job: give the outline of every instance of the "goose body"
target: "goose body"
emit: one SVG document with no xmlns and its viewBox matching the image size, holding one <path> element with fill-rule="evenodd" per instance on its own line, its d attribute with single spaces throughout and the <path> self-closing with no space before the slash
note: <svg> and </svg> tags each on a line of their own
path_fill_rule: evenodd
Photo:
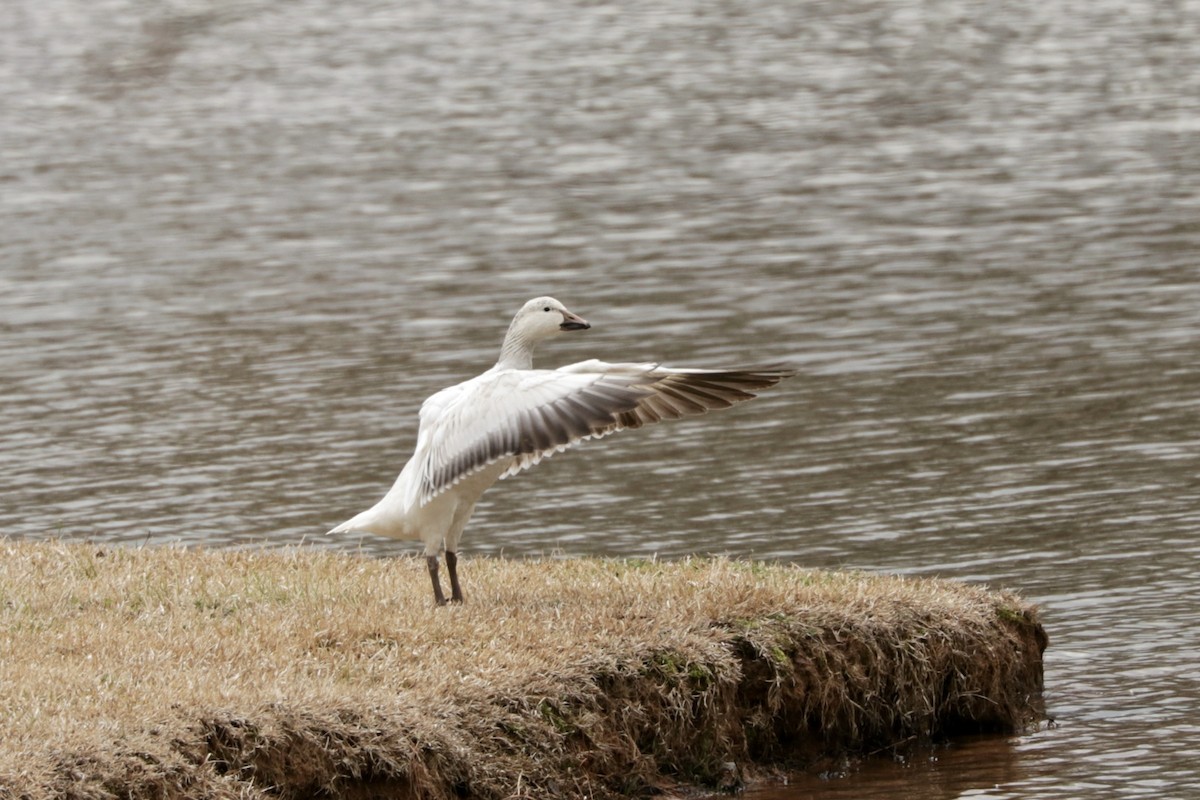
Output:
<svg viewBox="0 0 1200 800">
<path fill-rule="evenodd" d="M 621 430 L 721 409 L 756 396 L 751 392 L 772 386 L 793 372 L 783 368 L 714 370 L 669 368 L 650 363 L 612 363 L 590 360 L 550 370 L 532 369 L 532 353 L 537 343 L 566 331 L 584 330 L 591 326 L 552 297 L 541 297 L 528 301 L 515 316 L 506 335 L 497 364 L 479 376 L 435 393 L 421 406 L 416 450 L 386 495 L 373 506 L 328 532 L 363 531 L 394 538 L 422 540 L 437 604 L 446 603 L 438 576 L 438 552 L 444 548 L 451 585 L 451 601 L 463 600 L 457 573 L 457 544 L 478 500 L 497 480 L 515 474 L 572 445 Z"/>
</svg>

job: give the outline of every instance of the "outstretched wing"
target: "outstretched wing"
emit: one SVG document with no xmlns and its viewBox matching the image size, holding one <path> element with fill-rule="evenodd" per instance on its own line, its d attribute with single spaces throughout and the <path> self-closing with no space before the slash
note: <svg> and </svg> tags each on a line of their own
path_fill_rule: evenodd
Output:
<svg viewBox="0 0 1200 800">
<path fill-rule="evenodd" d="M 608 363 L 592 360 L 553 370 L 494 370 L 434 395 L 422 406 L 416 456 L 420 469 L 416 500 L 422 504 L 471 474 L 506 457 L 513 461 L 501 477 L 512 475 L 580 441 L 665 420 L 676 419 L 724 408 L 754 397 L 753 391 L 772 386 L 794 372 L 782 367 L 721 370 L 673 369 L 652 364 Z"/>
</svg>

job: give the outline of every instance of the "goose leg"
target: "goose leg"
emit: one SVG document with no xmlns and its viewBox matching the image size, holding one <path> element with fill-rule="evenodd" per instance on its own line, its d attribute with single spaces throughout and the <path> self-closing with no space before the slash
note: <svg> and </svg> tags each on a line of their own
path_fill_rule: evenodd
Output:
<svg viewBox="0 0 1200 800">
<path fill-rule="evenodd" d="M 436 555 L 431 555 L 427 557 L 428 567 L 432 583 L 436 605 L 445 605 L 447 601 L 442 591 L 438 575 L 438 560 Z"/>
<path fill-rule="evenodd" d="M 463 597 L 457 574 L 457 554 L 453 551 L 447 550 L 445 554 L 445 558 L 451 584 L 451 602 L 459 603 L 463 602 Z"/>
</svg>

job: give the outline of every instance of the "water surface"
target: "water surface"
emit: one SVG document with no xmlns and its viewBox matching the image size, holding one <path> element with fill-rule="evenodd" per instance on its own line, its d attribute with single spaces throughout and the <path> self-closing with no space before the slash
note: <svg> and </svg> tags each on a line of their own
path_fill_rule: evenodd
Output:
<svg viewBox="0 0 1200 800">
<path fill-rule="evenodd" d="M 387 554 L 413 547 L 372 538 L 325 539 L 320 533 L 377 500 L 408 456 L 421 399 L 492 364 L 509 317 L 527 296 L 554 293 L 595 327 L 543 348 L 543 365 L 594 357 L 704 366 L 791 360 L 800 375 L 752 404 L 721 415 L 615 437 L 562 454 L 488 494 L 462 543 L 465 557 L 541 554 L 674 557 L 709 553 L 962 579 L 1015 589 L 1040 603 L 1051 638 L 1046 667 L 1047 703 L 1058 725 L 1010 739 L 952 744 L 903 765 L 880 761 L 786 791 L 782 797 L 1179 797 L 1200 794 L 1198 706 L 1200 531 L 1200 8 L 1194 2 L 986 3 L 963 2 L 487 3 L 173 2 L 14 0 L 0 16 L 0 526 L 9 537 L 64 536 L 125 543 L 275 546 L 301 542 Z"/>
</svg>

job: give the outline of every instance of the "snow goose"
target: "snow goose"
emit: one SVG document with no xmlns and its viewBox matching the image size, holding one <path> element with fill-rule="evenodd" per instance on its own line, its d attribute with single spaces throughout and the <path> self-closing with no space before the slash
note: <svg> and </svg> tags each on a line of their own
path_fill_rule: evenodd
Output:
<svg viewBox="0 0 1200 800">
<path fill-rule="evenodd" d="M 377 504 L 328 532 L 363 531 L 394 538 L 422 540 L 437 604 L 446 604 L 438 575 L 438 552 L 444 548 L 453 602 L 463 601 L 457 573 L 457 546 L 479 497 L 500 478 L 511 476 L 576 443 L 622 430 L 725 408 L 755 396 L 752 391 L 773 386 L 794 371 L 779 367 L 718 370 L 666 368 L 653 363 L 607 363 L 593 359 L 552 370 L 532 369 L 534 346 L 563 332 L 588 329 L 591 325 L 551 297 L 538 297 L 527 302 L 513 318 L 502 345 L 499 361 L 483 374 L 433 394 L 421 405 L 416 450 L 387 494 Z"/>
</svg>

